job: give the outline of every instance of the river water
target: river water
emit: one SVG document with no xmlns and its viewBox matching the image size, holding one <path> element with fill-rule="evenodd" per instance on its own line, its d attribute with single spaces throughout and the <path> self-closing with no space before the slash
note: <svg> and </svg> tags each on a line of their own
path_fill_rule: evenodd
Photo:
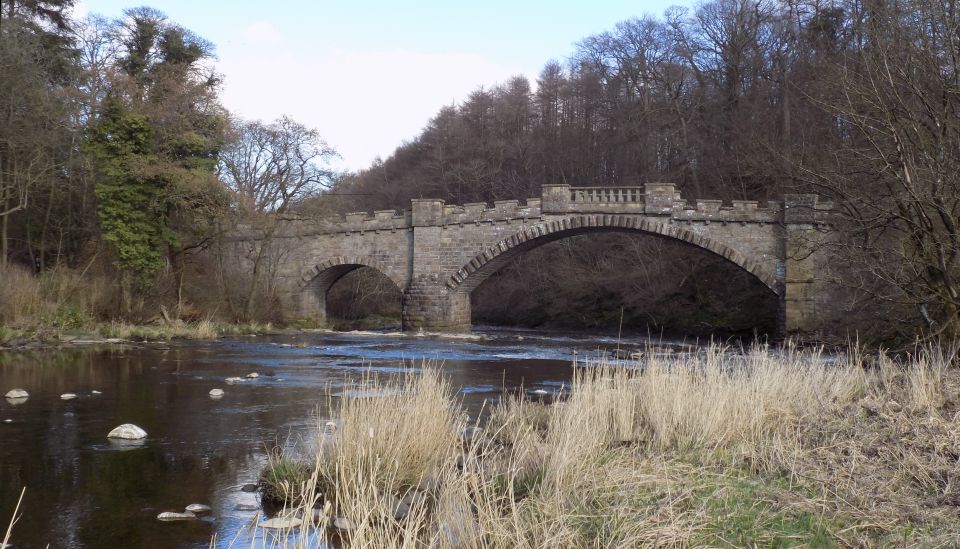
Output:
<svg viewBox="0 0 960 549">
<path fill-rule="evenodd" d="M 330 402 L 346 392 L 370 371 L 387 376 L 430 362 L 439 367 L 462 396 L 466 409 L 475 416 L 506 392 L 558 391 L 571 380 L 575 353 L 581 360 L 617 348 L 617 338 L 592 335 L 481 329 L 466 337 L 420 337 L 397 334 L 312 332 L 211 341 L 121 345 L 0 354 L 0 395 L 13 388 L 25 388 L 31 396 L 19 405 L 0 398 L 0 539 L 22 488 L 26 487 L 21 520 L 15 525 L 12 547 L 128 548 L 133 547 L 208 547 L 214 535 L 224 547 L 250 522 L 257 512 L 236 510 L 237 504 L 257 504 L 256 494 L 242 491 L 242 485 L 255 482 L 271 447 L 293 447 L 312 437 Z M 149 436 L 141 446 L 123 447 L 110 443 L 105 436 L 114 426 L 130 422 L 145 428 Z M 162 511 L 179 511 L 192 502 L 211 505 L 212 517 L 205 521 L 160 522 L 155 517 Z M 223 380 L 252 373 L 260 376 L 231 386 Z M 622 339 L 622 347 L 643 346 L 643 339 Z M 207 393 L 213 388 L 223 388 L 226 396 L 213 400 Z M 62 401 L 62 393 L 75 393 L 78 398 Z"/>
</svg>

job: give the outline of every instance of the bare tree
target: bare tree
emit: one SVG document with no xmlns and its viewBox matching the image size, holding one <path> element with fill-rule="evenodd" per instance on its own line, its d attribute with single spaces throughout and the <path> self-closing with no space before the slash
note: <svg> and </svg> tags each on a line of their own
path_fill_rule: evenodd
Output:
<svg viewBox="0 0 960 549">
<path fill-rule="evenodd" d="M 852 30 L 867 44 L 848 53 L 833 68 L 834 81 L 841 94 L 816 98 L 834 117 L 837 139 L 833 155 L 799 161 L 799 177 L 837 201 L 837 224 L 844 236 L 832 241 L 836 259 L 848 267 L 842 278 L 881 300 L 915 307 L 932 333 L 956 337 L 960 333 L 960 95 L 960 19 L 952 4 L 931 0 L 870 0 L 862 4 L 863 13 L 847 14 L 856 24 Z"/>
<path fill-rule="evenodd" d="M 260 228 L 262 238 L 250 244 L 249 254 L 252 264 L 249 285 L 242 316 L 247 319 L 253 318 L 257 295 L 270 253 L 273 237 L 278 226 L 278 215 L 287 212 L 292 205 L 315 195 L 332 184 L 334 175 L 328 163 L 337 156 L 337 152 L 320 138 L 318 132 L 285 117 L 272 123 L 234 121 L 228 145 L 221 151 L 219 168 L 222 178 L 234 192 L 239 207 L 246 215 L 247 222 Z"/>
<path fill-rule="evenodd" d="M 223 179 L 235 193 L 241 206 L 249 211 L 258 213 L 285 212 L 293 202 L 300 201 L 315 195 L 332 184 L 334 173 L 328 166 L 330 161 L 337 157 L 337 152 L 319 137 L 320 133 L 286 117 L 268 124 L 258 121 L 248 122 L 236 121 L 232 122 L 230 139 L 220 156 L 220 171 Z"/>
</svg>

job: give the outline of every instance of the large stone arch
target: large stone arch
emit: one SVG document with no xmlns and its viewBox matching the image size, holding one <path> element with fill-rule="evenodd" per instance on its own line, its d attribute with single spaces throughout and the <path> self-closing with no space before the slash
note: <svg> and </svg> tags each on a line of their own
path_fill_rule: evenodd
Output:
<svg viewBox="0 0 960 549">
<path fill-rule="evenodd" d="M 326 319 L 326 296 L 331 287 L 345 275 L 357 269 L 365 267 L 371 268 L 379 272 L 396 285 L 399 291 L 403 291 L 404 283 L 396 279 L 387 265 L 374 257 L 366 256 L 336 256 L 324 260 L 304 271 L 299 278 L 298 285 L 300 317 Z"/>
<path fill-rule="evenodd" d="M 641 218 L 617 215 L 577 215 L 558 220 L 543 222 L 522 230 L 488 248 L 471 259 L 446 280 L 446 289 L 452 293 L 470 293 L 483 281 L 522 253 L 550 242 L 579 234 L 604 231 L 637 232 L 678 240 L 708 251 L 727 260 L 752 275 L 779 297 L 782 293 L 782 287 L 774 273 L 757 261 L 718 241 L 702 235 L 678 225 L 663 223 Z"/>
</svg>

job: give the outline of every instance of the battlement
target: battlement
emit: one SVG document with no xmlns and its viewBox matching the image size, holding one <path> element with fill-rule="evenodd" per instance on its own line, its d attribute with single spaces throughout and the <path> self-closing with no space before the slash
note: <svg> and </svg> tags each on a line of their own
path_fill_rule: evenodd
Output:
<svg viewBox="0 0 960 549">
<path fill-rule="evenodd" d="M 714 199 L 685 200 L 673 183 L 649 183 L 643 186 L 623 187 L 574 187 L 567 185 L 544 185 L 541 198 L 528 198 L 524 204 L 517 200 L 498 200 L 491 204 L 481 202 L 456 205 L 437 199 L 413 199 L 410 211 L 383 210 L 349 213 L 343 216 L 316 218 L 300 216 L 288 216 L 283 220 L 288 223 L 286 234 L 321 234 L 408 230 L 415 226 L 443 226 L 547 219 L 552 216 L 575 214 L 620 214 L 656 217 L 682 222 L 778 223 L 784 220 L 785 203 L 777 201 L 735 200 L 729 203 Z M 790 222 L 822 223 L 833 204 L 818 202 L 814 195 L 788 195 L 786 208 Z"/>
</svg>

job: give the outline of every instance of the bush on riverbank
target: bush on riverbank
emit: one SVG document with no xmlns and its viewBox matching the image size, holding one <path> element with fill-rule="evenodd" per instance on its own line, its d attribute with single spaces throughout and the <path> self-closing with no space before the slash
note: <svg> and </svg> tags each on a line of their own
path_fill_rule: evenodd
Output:
<svg viewBox="0 0 960 549">
<path fill-rule="evenodd" d="M 296 539 L 327 536 L 334 517 L 341 517 L 342 534 L 356 547 L 409 546 L 467 547 L 872 545 L 890 543 L 948 545 L 960 539 L 960 374 L 949 366 L 954 356 L 942 350 L 926 350 L 900 362 L 883 355 L 871 360 L 871 369 L 856 352 L 832 362 L 810 352 L 755 349 L 739 355 L 713 348 L 698 356 L 649 355 L 643 371 L 595 367 L 578 372 L 568 400 L 551 406 L 512 400 L 498 406 L 483 433 L 460 440 L 465 420 L 438 371 L 406 375 L 398 385 L 370 382 L 340 402 L 336 430 L 325 425 L 314 474 L 305 484 L 307 510 L 329 504 L 317 527 L 300 529 Z"/>
</svg>

